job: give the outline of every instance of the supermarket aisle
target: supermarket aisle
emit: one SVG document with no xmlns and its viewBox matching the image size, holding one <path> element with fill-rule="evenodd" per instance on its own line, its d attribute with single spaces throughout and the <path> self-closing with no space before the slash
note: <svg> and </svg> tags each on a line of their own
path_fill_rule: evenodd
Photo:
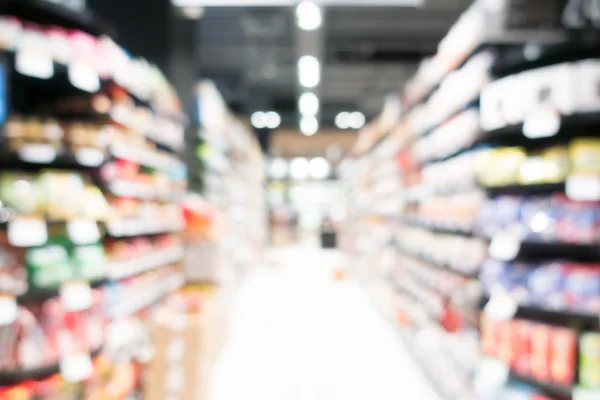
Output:
<svg viewBox="0 0 600 400">
<path fill-rule="evenodd" d="M 338 253 L 306 248 L 289 248 L 284 250 L 277 250 L 274 256 L 281 261 L 279 268 L 263 269 L 247 282 L 240 292 L 234 311 L 230 341 L 215 371 L 212 400 L 322 400 L 407 399 L 434 400 L 438 399 L 397 337 L 392 327 L 383 319 L 359 286 L 352 282 L 337 282 L 332 279 L 332 270 L 342 262 Z"/>
</svg>

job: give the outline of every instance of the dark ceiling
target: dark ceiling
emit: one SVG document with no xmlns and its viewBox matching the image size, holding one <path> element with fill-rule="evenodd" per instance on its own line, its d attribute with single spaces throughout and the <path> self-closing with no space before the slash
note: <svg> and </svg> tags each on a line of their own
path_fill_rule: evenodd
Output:
<svg viewBox="0 0 600 400">
<path fill-rule="evenodd" d="M 370 118 L 379 112 L 386 94 L 399 90 L 414 73 L 418 63 L 422 58 L 435 52 L 439 42 L 472 0 L 426 0 L 422 7 L 329 7 L 325 9 L 323 31 L 323 71 L 319 89 L 321 104 L 321 126 L 332 125 L 335 115 L 341 111 L 361 111 Z M 297 126 L 296 106 L 298 95 L 296 64 L 298 56 L 297 41 L 298 30 L 295 25 L 294 9 L 290 7 L 207 7 L 204 16 L 200 21 L 199 35 L 201 76 L 214 80 L 232 109 L 245 114 L 260 110 L 274 110 L 282 114 L 284 126 Z"/>
</svg>

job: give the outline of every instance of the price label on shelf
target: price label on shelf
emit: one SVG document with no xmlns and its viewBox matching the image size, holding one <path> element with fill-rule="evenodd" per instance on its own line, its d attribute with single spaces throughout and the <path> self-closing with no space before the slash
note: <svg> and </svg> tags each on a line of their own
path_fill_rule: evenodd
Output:
<svg viewBox="0 0 600 400">
<path fill-rule="evenodd" d="M 67 229 L 68 235 L 72 242 L 77 245 L 81 245 L 94 243 L 100 241 L 100 232 L 96 221 L 83 219 L 74 219 L 67 222 Z"/>
<path fill-rule="evenodd" d="M 573 392 L 573 397 L 572 395 L 573 400 L 596 400 L 600 399 L 600 390 L 596 390 L 584 389 L 576 388 Z"/>
<path fill-rule="evenodd" d="M 15 298 L 11 296 L 0 296 L 0 326 L 5 326 L 10 325 L 15 322 L 18 316 L 18 307 L 17 302 Z"/>
<path fill-rule="evenodd" d="M 19 157 L 24 161 L 34 163 L 45 164 L 53 162 L 56 159 L 57 155 L 55 148 L 50 145 L 46 144 L 27 144 L 22 147 L 19 151 Z"/>
<path fill-rule="evenodd" d="M 93 372 L 93 366 L 90 354 L 88 353 L 77 353 L 64 357 L 60 362 L 60 371 L 62 376 L 67 382 L 74 383 L 82 382 L 90 377 Z"/>
<path fill-rule="evenodd" d="M 515 298 L 509 294 L 501 290 L 491 294 L 492 295 L 484 308 L 486 314 L 495 320 L 504 321 L 513 319 L 517 312 L 519 305 Z"/>
<path fill-rule="evenodd" d="M 24 48 L 17 52 L 15 58 L 15 68 L 20 74 L 41 79 L 50 79 L 54 74 L 54 66 L 52 57 L 49 51 L 45 51 L 38 49 L 33 50 Z"/>
<path fill-rule="evenodd" d="M 16 247 L 26 247 L 39 246 L 44 244 L 47 242 L 48 236 L 47 225 L 45 220 L 40 218 L 28 218 L 16 217 L 8 223 L 8 240 L 10 244 Z"/>
<path fill-rule="evenodd" d="M 533 139 L 552 137 L 558 134 L 561 126 L 561 117 L 559 112 L 553 109 L 541 109 L 534 112 L 524 120 L 523 129 L 523 134 L 526 138 Z"/>
<path fill-rule="evenodd" d="M 521 236 L 511 233 L 502 233 L 494 236 L 489 245 L 489 253 L 492 258 L 501 261 L 511 261 L 515 259 L 519 253 L 521 245 Z"/>
<path fill-rule="evenodd" d="M 69 80 L 73 86 L 90 93 L 96 93 L 100 88 L 100 80 L 97 71 L 92 68 L 91 66 L 84 62 L 78 61 L 74 61 L 69 65 L 68 74 Z"/>
<path fill-rule="evenodd" d="M 600 177 L 592 175 L 573 175 L 568 178 L 566 184 L 566 193 L 569 198 L 576 201 L 596 201 L 600 200 Z"/>
<path fill-rule="evenodd" d="M 84 166 L 91 167 L 95 167 L 100 166 L 103 162 L 105 158 L 103 152 L 97 149 L 91 148 L 81 148 L 75 152 L 75 158 L 78 163 Z"/>
<path fill-rule="evenodd" d="M 79 312 L 90 308 L 93 303 L 93 298 L 91 289 L 89 283 L 82 281 L 76 281 L 72 282 L 68 282 L 63 284 L 60 289 L 60 300 L 65 310 L 69 312 Z"/>
</svg>

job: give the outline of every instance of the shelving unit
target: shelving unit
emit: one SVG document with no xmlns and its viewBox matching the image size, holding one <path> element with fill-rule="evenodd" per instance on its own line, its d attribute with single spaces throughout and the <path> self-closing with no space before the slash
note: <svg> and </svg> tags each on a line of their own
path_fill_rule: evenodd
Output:
<svg viewBox="0 0 600 400">
<path fill-rule="evenodd" d="M 181 147 L 186 120 L 181 111 L 173 88 L 158 70 L 144 61 L 133 59 L 106 36 L 106 30 L 88 15 L 69 12 L 48 2 L 12 0 L 0 4 L 0 23 L 5 35 L 0 52 L 0 121 L 3 125 L 0 135 L 0 250 L 5 261 L 0 272 L 1 329 L 10 349 L 3 353 L 0 368 L 0 398 L 7 392 L 53 390 L 59 398 L 69 385 L 69 397 L 77 398 L 101 373 L 108 388 L 119 367 L 139 368 L 138 360 L 131 357 L 124 359 L 112 352 L 113 343 L 106 333 L 123 320 L 135 321 L 141 326 L 148 322 L 147 314 L 164 298 L 184 284 L 185 280 L 178 264 L 185 254 L 179 234 L 185 227 L 180 202 L 187 189 L 186 170 L 177 153 Z M 133 395 L 139 390 L 139 379 L 126 389 Z M 59 51 L 49 41 L 60 41 Z M 107 389 L 99 384 L 98 391 Z"/>
<path fill-rule="evenodd" d="M 596 40 L 567 34 L 562 30 L 513 33 L 496 42 L 498 24 L 490 19 L 493 13 L 474 5 L 462 16 L 444 41 L 437 56 L 425 64 L 403 92 L 403 108 L 391 122 L 376 118 L 365 130 L 342 174 L 353 199 L 343 244 L 352 261 L 353 272 L 366 288 L 376 292 L 386 287 L 400 295 L 381 308 L 395 309 L 400 320 L 409 327 L 402 336 L 411 346 L 424 335 L 422 316 L 443 336 L 468 337 L 467 324 L 458 324 L 460 314 L 503 319 L 499 328 L 481 325 L 481 345 L 495 347 L 505 369 L 511 370 L 506 359 L 530 356 L 532 373 L 508 374 L 497 386 L 497 399 L 505 399 L 504 386 L 529 399 L 518 381 L 534 393 L 556 400 L 571 399 L 578 385 L 593 389 L 593 383 L 584 377 L 582 360 L 594 357 L 577 350 L 586 336 L 600 340 L 598 310 L 588 296 L 600 296 L 600 286 L 592 286 L 600 276 L 600 234 L 591 222 L 600 210 L 600 191 L 594 187 L 600 171 L 598 156 L 599 99 L 582 93 L 575 81 L 591 79 L 594 62 L 580 61 L 600 57 Z M 443 375 L 453 376 L 453 366 L 443 369 L 418 362 L 430 376 L 443 376 L 434 382 L 448 399 L 477 397 L 480 383 L 495 374 L 484 361 L 483 350 L 468 366 L 473 372 L 462 386 L 453 386 Z M 374 189 L 381 178 L 373 172 L 386 165 L 395 166 L 397 180 L 395 198 L 382 219 L 379 203 L 384 201 Z M 511 168 L 511 160 L 505 156 L 506 164 L 486 162 L 503 147 L 517 149 L 522 157 L 514 177 L 497 177 L 498 184 L 490 184 L 492 174 Z M 485 256 L 471 273 L 461 273 L 447 260 L 462 260 L 476 252 L 465 250 L 475 241 L 486 243 Z M 563 155 L 564 175 L 558 178 L 519 176 L 528 161 L 532 167 L 524 172 L 552 170 L 552 150 Z M 497 294 L 511 299 L 487 308 L 495 300 L 481 295 L 484 273 L 497 272 L 496 285 L 505 289 Z M 452 97 L 465 99 L 474 85 L 447 85 L 449 80 L 460 81 L 461 72 L 474 82 L 482 82 L 474 101 L 448 103 Z M 518 109 L 532 111 L 519 122 L 487 130 L 495 113 L 512 122 Z M 479 187 L 483 199 L 468 204 L 451 197 Z M 477 128 L 456 123 L 456 117 L 466 110 L 477 113 Z M 548 340 L 545 364 L 540 361 L 542 334 L 564 338 L 563 345 Z M 480 12 L 480 31 L 467 33 L 465 20 Z M 470 64 L 481 52 L 491 52 L 492 63 Z M 444 163 L 473 156 L 450 174 Z M 566 77 L 562 81 L 546 68 L 561 64 Z M 514 80 L 515 84 L 499 95 L 498 79 Z M 563 295 L 563 304 L 550 306 L 550 293 Z M 447 357 L 447 349 L 437 349 L 429 358 Z M 558 116 L 541 112 L 561 103 Z M 509 115 L 508 97 L 513 100 L 515 115 Z M 526 293 L 533 302 L 518 304 Z M 461 187 L 445 187 L 462 178 Z M 573 192 L 573 179 L 584 177 Z M 546 380 L 532 378 L 543 375 L 544 368 L 548 368 Z M 457 299 L 453 293 L 474 294 Z M 560 282 L 552 274 L 560 270 Z M 560 363 L 564 375 L 554 368 Z M 470 45 L 459 46 L 460 38 Z M 406 302 L 410 302 L 412 310 L 407 312 Z M 576 142 L 579 137 L 591 142 Z"/>
</svg>

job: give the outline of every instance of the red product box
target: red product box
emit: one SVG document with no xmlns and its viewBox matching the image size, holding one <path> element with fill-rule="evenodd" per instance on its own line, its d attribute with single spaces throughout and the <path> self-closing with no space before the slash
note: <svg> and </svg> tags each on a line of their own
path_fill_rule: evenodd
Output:
<svg viewBox="0 0 600 400">
<path fill-rule="evenodd" d="M 531 374 L 531 349 L 532 323 L 525 321 L 516 321 L 514 325 L 513 340 L 513 346 L 514 360 L 512 367 L 518 374 L 527 376 Z"/>
<path fill-rule="evenodd" d="M 533 323 L 531 339 L 531 375 L 538 380 L 546 382 L 550 380 L 550 367 L 549 367 L 551 359 L 551 341 L 552 329 L 548 326 Z"/>
<path fill-rule="evenodd" d="M 574 331 L 567 329 L 553 329 L 551 339 L 551 358 L 550 369 L 552 381 L 558 384 L 565 385 L 572 385 L 575 380 L 575 376 L 577 353 L 577 336 Z"/>
</svg>

